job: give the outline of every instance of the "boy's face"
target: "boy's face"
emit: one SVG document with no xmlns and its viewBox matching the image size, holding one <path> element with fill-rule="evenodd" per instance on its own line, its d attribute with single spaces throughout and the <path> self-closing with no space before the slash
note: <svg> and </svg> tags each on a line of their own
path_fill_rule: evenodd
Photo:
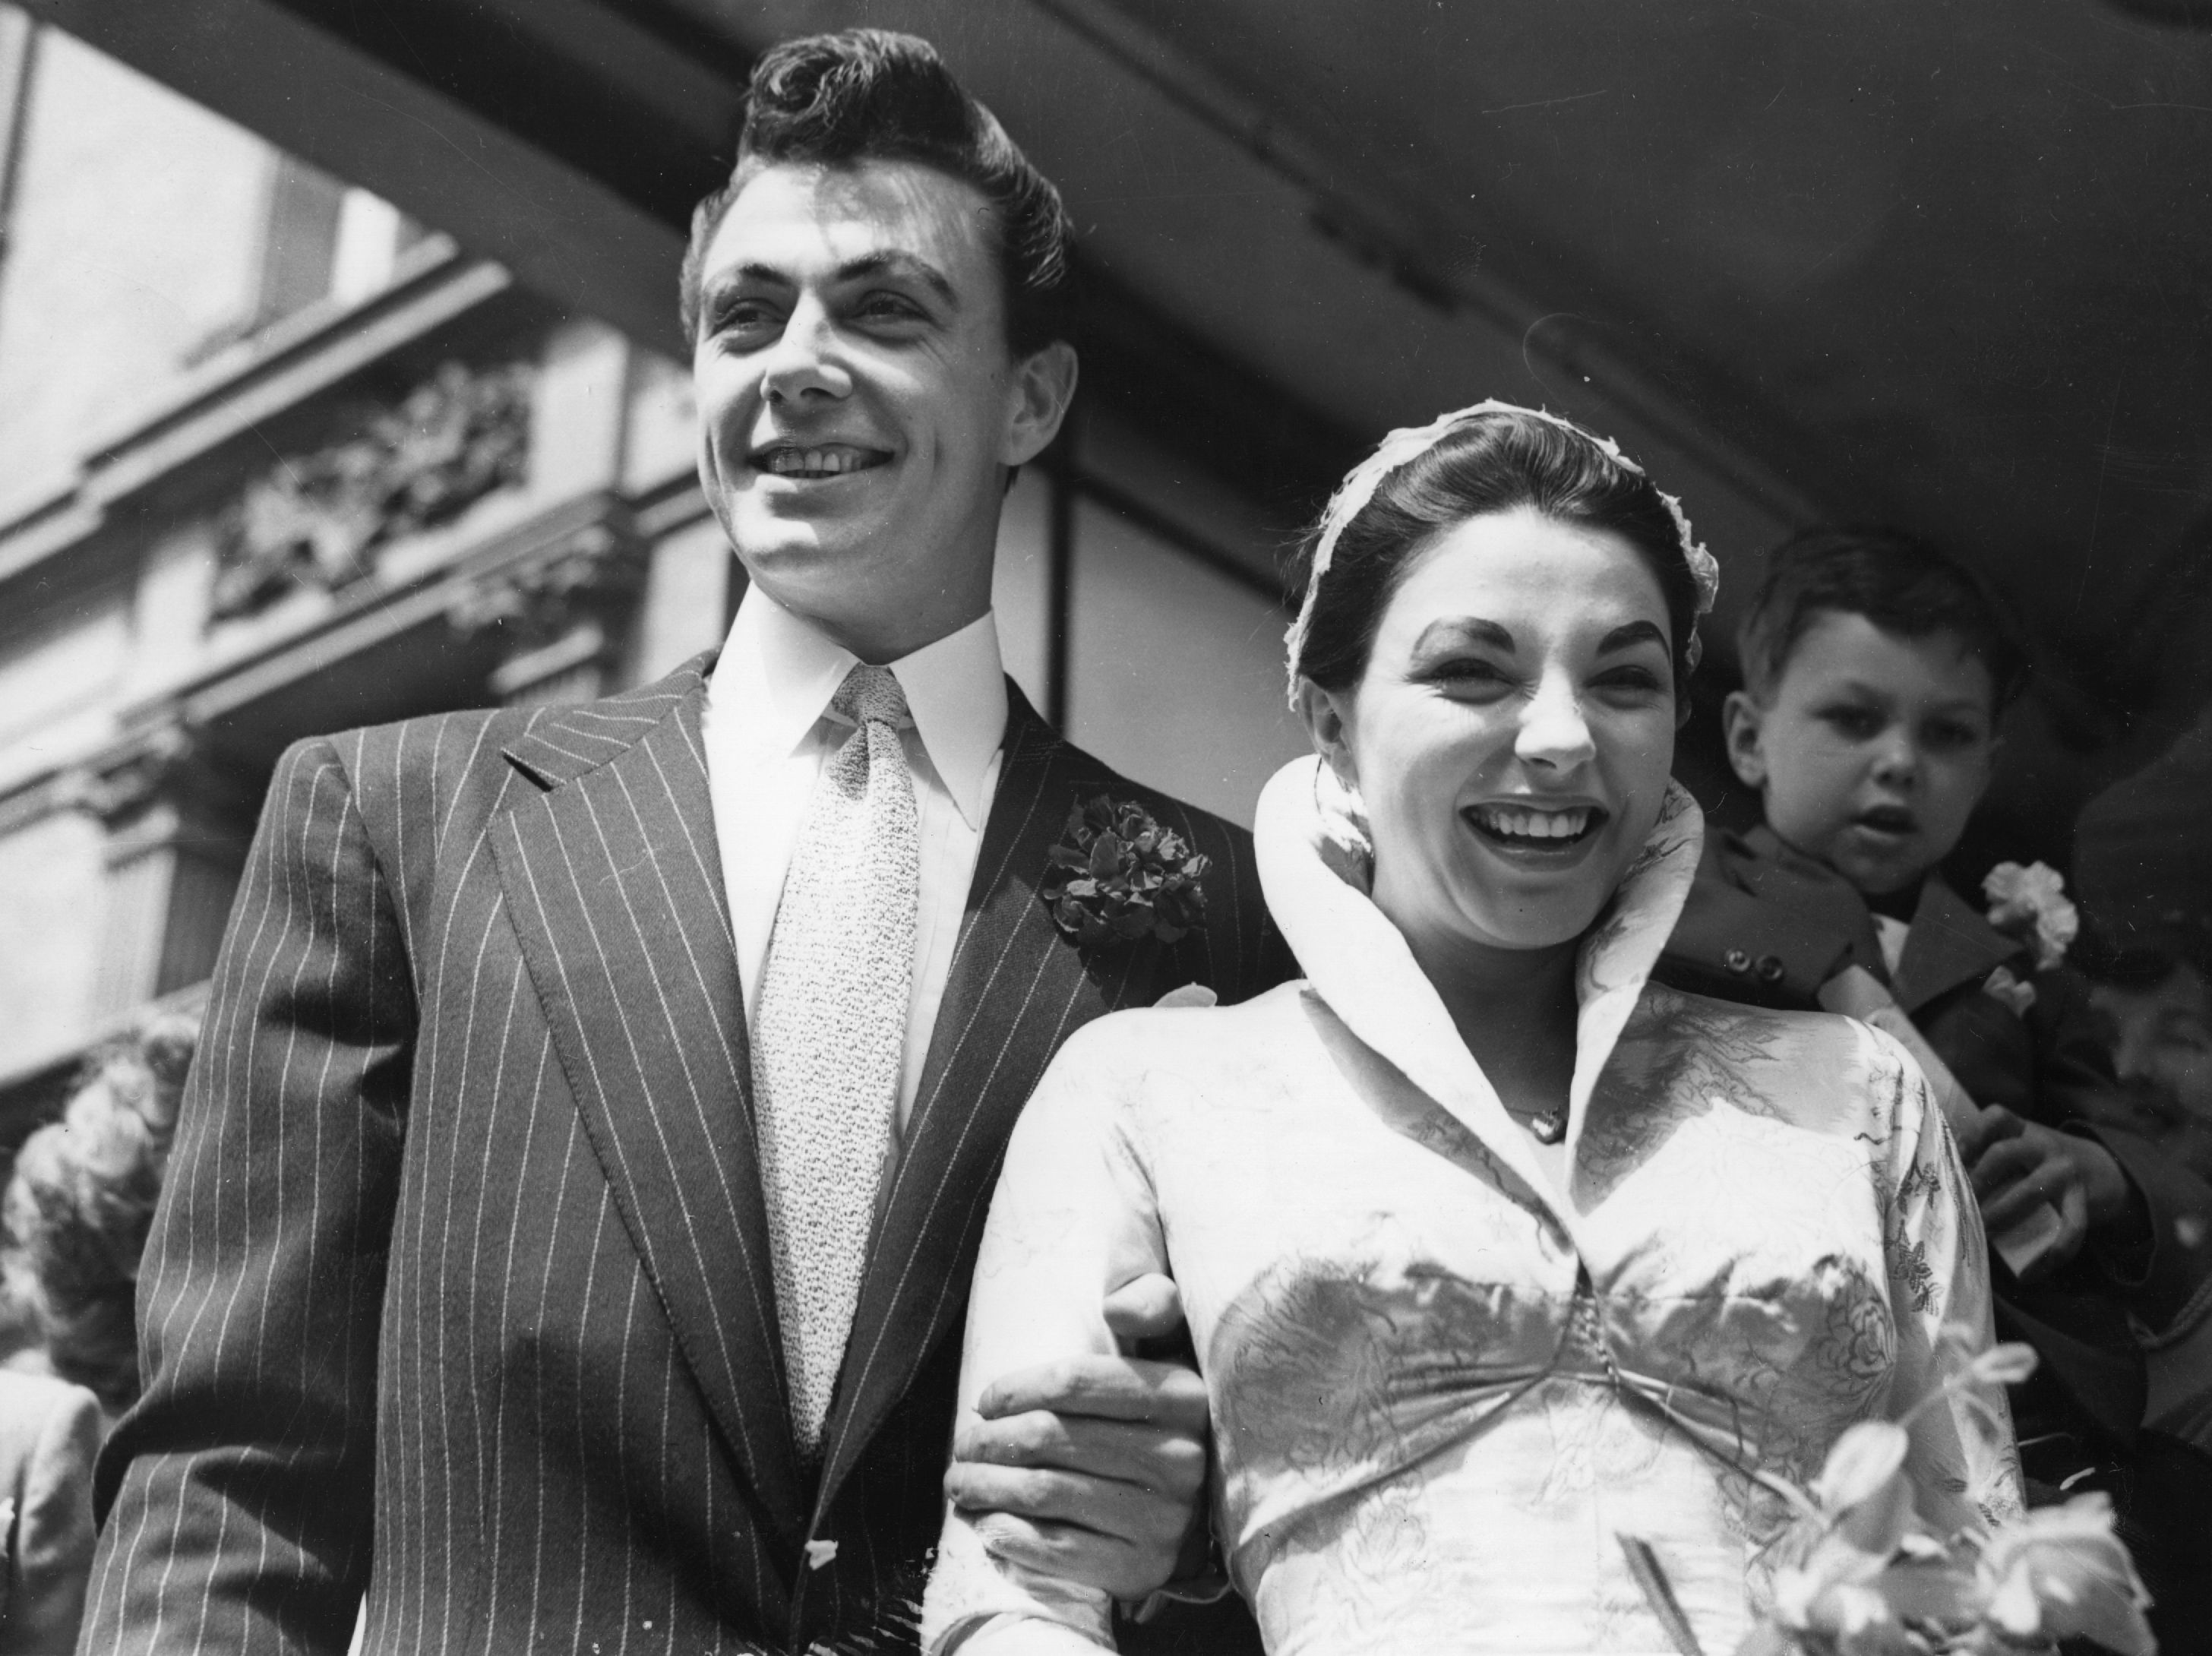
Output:
<svg viewBox="0 0 2212 1656">
<path fill-rule="evenodd" d="M 1986 667 L 1953 631 L 1909 638 L 1884 630 L 1860 614 L 1826 613 L 1815 617 L 1790 654 L 1765 705 L 1741 691 L 1729 697 L 1724 711 L 1731 762 L 1741 780 L 1761 791 L 1767 823 L 1784 842 L 1832 868 L 1864 893 L 1884 894 L 1911 886 L 1954 848 L 1990 778 L 1994 750 L 1994 683 Z"/>
</svg>

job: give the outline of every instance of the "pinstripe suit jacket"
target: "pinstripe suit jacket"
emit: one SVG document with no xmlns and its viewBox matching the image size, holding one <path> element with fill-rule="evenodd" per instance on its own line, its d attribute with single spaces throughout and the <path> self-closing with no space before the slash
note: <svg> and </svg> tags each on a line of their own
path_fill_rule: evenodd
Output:
<svg viewBox="0 0 2212 1656">
<path fill-rule="evenodd" d="M 301 743 L 280 762 L 220 960 L 140 1295 L 147 1391 L 104 1453 L 98 1493 L 106 1520 L 82 1650 L 343 1651 L 364 1592 L 368 1652 L 903 1649 L 927 1549 L 936 1538 L 968 1276 L 1006 1135 L 1053 1050 L 1080 1023 L 1197 980 L 1236 1000 L 1291 975 L 1291 961 L 1266 919 L 1242 832 L 1118 777 L 1054 735 L 1017 693 L 963 928 L 894 1183 L 878 1221 L 817 1485 L 802 1476 L 792 1443 L 752 1132 L 746 1032 L 699 734 L 707 657 L 654 685 L 587 707 L 460 714 Z M 1204 930 L 1087 956 L 1054 931 L 1035 888 L 1073 800 L 1101 790 L 1141 800 L 1214 859 Z M 810 1568 L 808 1541 L 835 1543 L 834 1557 Z"/>
</svg>

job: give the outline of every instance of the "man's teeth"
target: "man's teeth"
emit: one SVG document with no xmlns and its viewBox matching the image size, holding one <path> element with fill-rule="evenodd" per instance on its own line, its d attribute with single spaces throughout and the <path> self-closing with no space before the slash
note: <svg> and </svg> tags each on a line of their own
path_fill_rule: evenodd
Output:
<svg viewBox="0 0 2212 1656">
<path fill-rule="evenodd" d="M 869 459 L 861 451 L 837 447 L 806 449 L 781 448 L 770 451 L 764 458 L 766 470 L 777 476 L 835 476 L 861 468 Z"/>
<path fill-rule="evenodd" d="M 1588 807 L 1557 811 L 1479 807 L 1474 813 L 1478 825 L 1493 833 L 1526 837 L 1565 839 L 1579 837 L 1588 826 L 1592 813 Z"/>
</svg>

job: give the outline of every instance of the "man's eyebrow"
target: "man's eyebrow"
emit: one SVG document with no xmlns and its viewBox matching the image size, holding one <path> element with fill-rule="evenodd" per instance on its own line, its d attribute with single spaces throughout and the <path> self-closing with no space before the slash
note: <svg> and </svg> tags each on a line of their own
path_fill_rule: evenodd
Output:
<svg viewBox="0 0 2212 1656">
<path fill-rule="evenodd" d="M 860 256 L 836 267 L 833 279 L 844 283 L 885 274 L 916 279 L 930 289 L 949 308 L 958 310 L 961 301 L 951 282 L 936 266 L 915 254 L 899 250 L 884 250 Z M 769 265 L 749 261 L 716 272 L 702 284 L 702 303 L 708 306 L 728 293 L 747 285 L 763 286 L 790 291 L 799 285 L 789 274 Z"/>
<path fill-rule="evenodd" d="M 874 275 L 905 276 L 920 280 L 934 292 L 949 307 L 958 307 L 958 295 L 949 278 L 933 265 L 917 255 L 901 250 L 883 250 L 861 256 L 838 265 L 836 274 L 839 281 L 854 280 Z"/>
<path fill-rule="evenodd" d="M 757 262 L 750 262 L 714 271 L 702 284 L 702 297 L 716 297 L 749 283 L 790 289 L 796 285 L 788 276 L 772 266 Z"/>
<path fill-rule="evenodd" d="M 1640 619 L 1613 629 L 1599 641 L 1598 652 L 1603 654 L 1626 648 L 1644 642 L 1655 643 L 1663 650 L 1668 647 L 1666 635 L 1656 624 L 1648 620 Z"/>
<path fill-rule="evenodd" d="M 1417 642 L 1417 648 L 1428 647 L 1446 637 L 1486 644 L 1510 653 L 1517 647 L 1511 631 L 1497 622 L 1478 617 L 1462 617 L 1436 620 L 1424 630 Z"/>
</svg>

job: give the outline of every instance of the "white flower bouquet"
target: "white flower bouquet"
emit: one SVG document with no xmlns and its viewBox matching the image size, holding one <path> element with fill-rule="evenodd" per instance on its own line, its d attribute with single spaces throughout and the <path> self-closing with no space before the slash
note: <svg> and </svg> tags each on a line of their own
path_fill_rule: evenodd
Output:
<svg viewBox="0 0 2212 1656">
<path fill-rule="evenodd" d="M 1755 1469 L 1750 1475 L 1787 1498 L 1797 1518 L 1777 1551 L 1793 1561 L 1774 1570 L 1771 1603 L 1735 1656 L 1937 1656 L 1938 1652 L 2008 1656 L 2050 1649 L 2058 1640 L 2085 1638 L 2121 1656 L 2152 1656 L 2156 1647 L 2142 1613 L 2148 1601 L 2103 1494 L 2084 1495 L 1986 1528 L 1939 1537 L 1922 1520 L 1906 1468 L 1906 1422 L 1860 1422 L 1839 1437 L 1809 1491 Z M 1649 1544 L 1626 1535 L 1620 1539 L 1647 1598 L 1682 1656 L 1705 1656 Z M 1974 1356 L 1948 1389 L 2011 1384 L 2032 1373 L 2037 1357 L 2027 1345 L 1999 1344 Z"/>
</svg>

